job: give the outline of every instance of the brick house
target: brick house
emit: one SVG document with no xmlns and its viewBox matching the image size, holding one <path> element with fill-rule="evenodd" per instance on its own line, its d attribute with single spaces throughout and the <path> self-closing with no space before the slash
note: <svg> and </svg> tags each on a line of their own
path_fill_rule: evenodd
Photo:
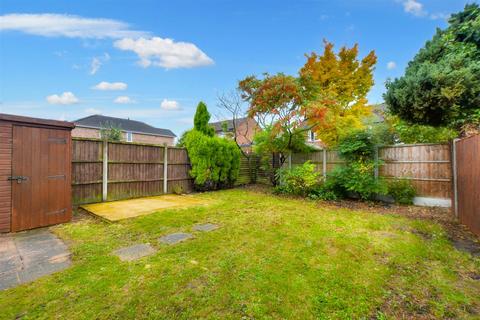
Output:
<svg viewBox="0 0 480 320">
<path fill-rule="evenodd" d="M 101 129 L 110 127 L 119 128 L 123 134 L 123 141 L 150 144 L 167 144 L 169 147 L 174 145 L 176 135 L 171 130 L 153 127 L 143 122 L 127 119 L 111 117 L 99 115 L 93 115 L 74 121 L 76 127 L 72 131 L 72 137 L 94 138 L 99 139 L 101 138 Z"/>
<path fill-rule="evenodd" d="M 253 138 L 256 132 L 260 131 L 260 128 L 255 120 L 251 118 L 240 118 L 235 120 L 235 124 L 233 119 L 220 121 L 216 122 L 211 122 L 210 124 L 215 130 L 216 135 L 221 136 L 225 136 L 236 137 L 237 142 L 242 149 L 249 151 L 251 151 L 251 147 L 253 143 Z M 236 130 L 234 133 L 234 129 Z"/>
</svg>

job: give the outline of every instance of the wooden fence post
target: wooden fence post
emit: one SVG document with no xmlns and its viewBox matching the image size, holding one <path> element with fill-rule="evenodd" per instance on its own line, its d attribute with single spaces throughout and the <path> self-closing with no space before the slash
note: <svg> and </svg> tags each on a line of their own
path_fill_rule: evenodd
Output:
<svg viewBox="0 0 480 320">
<path fill-rule="evenodd" d="M 249 176 L 249 180 L 248 184 L 251 184 L 253 180 L 252 177 L 253 176 L 252 172 L 251 161 L 251 155 L 249 155 L 247 159 L 248 159 Z"/>
<path fill-rule="evenodd" d="M 164 168 L 163 175 L 163 189 L 165 195 L 168 191 L 168 148 L 167 144 L 164 144 L 164 159 L 163 170 Z"/>
<path fill-rule="evenodd" d="M 288 168 L 291 169 L 292 167 L 292 152 L 289 152 L 288 159 Z"/>
<path fill-rule="evenodd" d="M 460 139 L 453 139 L 453 141 L 451 145 L 451 160 L 452 171 L 453 189 L 453 193 L 452 197 L 453 203 L 453 210 L 456 218 L 458 218 L 458 184 L 457 175 L 456 144 Z"/>
<path fill-rule="evenodd" d="M 327 149 L 323 148 L 323 152 L 322 167 L 322 171 L 324 179 L 326 179 L 327 173 L 327 155 L 326 150 Z"/>
<path fill-rule="evenodd" d="M 378 163 L 379 159 L 379 149 L 378 145 L 376 145 L 374 150 L 374 172 L 375 180 L 378 180 L 379 174 L 379 167 Z"/>
<path fill-rule="evenodd" d="M 103 163 L 102 170 L 102 201 L 107 201 L 108 195 L 108 140 L 104 139 L 106 140 L 103 140 L 103 148 L 102 165 Z"/>
</svg>

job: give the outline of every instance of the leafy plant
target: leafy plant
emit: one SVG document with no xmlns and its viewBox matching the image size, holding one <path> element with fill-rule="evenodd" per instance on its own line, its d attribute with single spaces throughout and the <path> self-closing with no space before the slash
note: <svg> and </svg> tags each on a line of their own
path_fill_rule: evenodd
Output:
<svg viewBox="0 0 480 320">
<path fill-rule="evenodd" d="M 208 123 L 210 116 L 204 104 L 200 103 L 198 106 L 193 129 L 189 131 L 182 136 L 182 142 L 186 147 L 192 167 L 190 174 L 194 181 L 195 187 L 199 190 L 212 190 L 231 186 L 238 177 L 240 165 L 240 152 L 235 143 L 231 140 L 225 139 L 211 135 L 211 131 Z"/>
<path fill-rule="evenodd" d="M 102 140 L 118 142 L 121 141 L 123 136 L 121 128 L 114 125 L 108 122 L 104 124 L 100 131 L 100 135 Z"/>
<path fill-rule="evenodd" d="M 325 188 L 333 192 L 339 197 L 346 196 L 349 192 L 358 195 L 361 199 L 366 200 L 373 199 L 376 194 L 387 194 L 386 186 L 382 179 L 375 177 L 374 172 L 376 166 L 380 165 L 380 162 L 373 160 L 375 142 L 372 134 L 368 131 L 354 131 L 349 135 L 341 139 L 338 148 L 339 156 L 347 161 L 344 166 L 335 168 L 333 172 L 328 175 Z"/>
<path fill-rule="evenodd" d="M 172 190 L 173 194 L 180 195 L 184 193 L 183 187 L 180 185 L 174 185 L 172 188 Z"/>
<path fill-rule="evenodd" d="M 365 130 L 358 130 L 353 132 L 349 135 L 341 139 L 338 146 L 338 152 L 341 157 L 348 161 L 363 161 L 373 159 L 375 151 L 375 143 L 373 137 L 371 133 Z"/>
<path fill-rule="evenodd" d="M 331 187 L 332 191 L 339 195 L 344 195 L 349 192 L 356 194 L 363 200 L 372 200 L 376 194 L 386 194 L 387 190 L 386 185 L 383 180 L 379 178 L 375 179 L 374 172 L 375 162 L 371 161 L 357 161 L 348 164 L 347 166 L 342 167 L 338 167 L 331 173 L 327 179 Z"/>
<path fill-rule="evenodd" d="M 308 161 L 303 164 L 296 166 L 292 168 L 283 168 L 278 170 L 276 174 L 279 182 L 278 186 L 276 187 L 276 191 L 282 193 L 306 196 L 319 183 L 320 175 L 322 174 L 316 171 L 316 166 Z"/>
<path fill-rule="evenodd" d="M 413 199 L 416 195 L 416 191 L 412 184 L 410 180 L 404 179 L 395 179 L 388 182 L 388 194 L 393 197 L 396 203 L 408 205 L 409 204 L 413 204 Z"/>
<path fill-rule="evenodd" d="M 313 189 L 312 189 L 308 195 L 309 198 L 313 200 L 335 201 L 341 198 L 342 198 L 337 191 L 333 190 L 330 185 L 325 182 L 320 184 Z"/>
</svg>

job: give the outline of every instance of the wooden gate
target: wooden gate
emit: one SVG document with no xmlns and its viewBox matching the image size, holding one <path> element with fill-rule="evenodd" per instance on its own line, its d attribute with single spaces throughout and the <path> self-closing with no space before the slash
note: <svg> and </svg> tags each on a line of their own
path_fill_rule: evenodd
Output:
<svg viewBox="0 0 480 320">
<path fill-rule="evenodd" d="M 69 130 L 54 129 L 42 127 L 36 127 L 13 125 L 12 175 L 10 179 L 12 183 L 12 210 L 11 231 L 25 230 L 69 221 L 72 215 L 71 206 L 71 142 Z"/>
<path fill-rule="evenodd" d="M 469 227 L 470 230 L 480 237 L 480 135 L 470 137 L 455 142 L 455 155 L 456 179 L 455 183 L 456 187 L 455 211 L 461 223 Z"/>
</svg>

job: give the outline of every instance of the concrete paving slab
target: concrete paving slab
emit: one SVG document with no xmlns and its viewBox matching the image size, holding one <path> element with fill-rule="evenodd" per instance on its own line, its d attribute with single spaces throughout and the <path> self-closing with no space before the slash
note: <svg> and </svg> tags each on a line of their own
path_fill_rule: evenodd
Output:
<svg viewBox="0 0 480 320">
<path fill-rule="evenodd" d="M 38 229 L 29 231 L 4 235 L 0 236 L 0 291 L 9 288 L 28 282 L 33 281 L 40 277 L 65 269 L 71 264 L 70 257 L 70 253 L 67 247 L 63 242 L 47 229 Z"/>
<path fill-rule="evenodd" d="M 18 277 L 17 272 L 11 272 L 4 274 L 0 274 L 0 291 L 13 287 L 14 287 L 20 284 L 19 281 Z"/>
<path fill-rule="evenodd" d="M 209 223 L 205 223 L 207 224 L 200 224 L 194 225 L 192 229 L 195 231 L 209 232 L 215 230 L 219 228 L 219 226 L 215 224 Z"/>
<path fill-rule="evenodd" d="M 147 244 L 136 244 L 138 245 L 133 245 L 128 247 L 124 247 L 117 250 L 112 253 L 119 257 L 121 261 L 132 261 L 152 254 L 156 252 L 156 251 L 151 245 Z"/>
<path fill-rule="evenodd" d="M 166 235 L 160 238 L 159 239 L 160 242 L 166 244 L 170 245 L 174 244 L 193 238 L 193 235 L 188 233 L 174 233 L 172 234 Z"/>
</svg>

